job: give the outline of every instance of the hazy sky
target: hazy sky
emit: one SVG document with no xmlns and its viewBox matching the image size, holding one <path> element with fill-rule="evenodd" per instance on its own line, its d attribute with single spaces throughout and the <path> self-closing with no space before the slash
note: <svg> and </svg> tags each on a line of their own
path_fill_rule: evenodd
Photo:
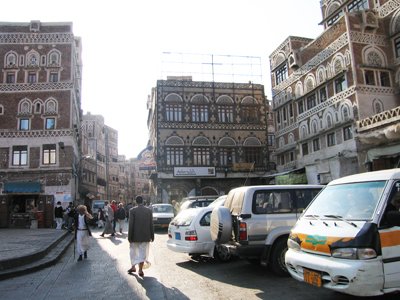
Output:
<svg viewBox="0 0 400 300">
<path fill-rule="evenodd" d="M 128 158 L 135 157 L 146 147 L 148 139 L 146 102 L 151 90 L 163 73 L 164 64 L 160 64 L 162 52 L 171 52 L 250 56 L 261 57 L 262 67 L 262 82 L 265 86 L 265 94 L 271 99 L 269 56 L 289 35 L 315 38 L 322 33 L 323 27 L 318 25 L 322 19 L 320 9 L 320 0 L 197 0 L 147 0 L 143 1 L 123 0 L 106 1 L 102 0 L 13 0 L 1 2 L 1 21 L 14 22 L 29 22 L 34 19 L 43 22 L 73 22 L 73 34 L 82 38 L 83 52 L 82 107 L 85 113 L 100 114 L 104 116 L 106 124 L 119 131 L 119 152 Z"/>
</svg>

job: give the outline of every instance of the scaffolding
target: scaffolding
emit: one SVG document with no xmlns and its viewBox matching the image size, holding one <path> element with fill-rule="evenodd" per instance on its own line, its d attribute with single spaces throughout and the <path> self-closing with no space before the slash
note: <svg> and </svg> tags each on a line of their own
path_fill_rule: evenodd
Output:
<svg viewBox="0 0 400 300">
<path fill-rule="evenodd" d="M 163 52 L 161 55 L 161 79 L 164 80 L 171 76 L 192 79 L 193 81 L 216 82 L 245 83 L 249 82 L 262 84 L 262 68 L 261 57 L 251 56 L 222 55 L 210 54 L 201 54 L 174 52 Z"/>
</svg>

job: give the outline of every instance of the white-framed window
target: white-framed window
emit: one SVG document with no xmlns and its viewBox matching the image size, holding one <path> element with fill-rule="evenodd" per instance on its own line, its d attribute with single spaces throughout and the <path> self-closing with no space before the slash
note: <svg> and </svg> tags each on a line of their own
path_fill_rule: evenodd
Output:
<svg viewBox="0 0 400 300">
<path fill-rule="evenodd" d="M 335 133 L 334 132 L 332 133 L 327 134 L 327 146 L 330 147 L 331 147 L 337 144 L 336 143 Z"/>
<path fill-rule="evenodd" d="M 42 161 L 44 165 L 56 164 L 56 144 L 46 144 L 44 145 L 43 146 L 43 152 Z"/>
<path fill-rule="evenodd" d="M 29 130 L 30 128 L 30 119 L 28 118 L 20 118 L 19 121 L 19 130 L 24 131 Z"/>
<path fill-rule="evenodd" d="M 54 117 L 50 117 L 45 119 L 45 128 L 46 130 L 50 130 L 55 129 L 55 123 L 56 121 Z"/>
<path fill-rule="evenodd" d="M 12 165 L 15 166 L 26 166 L 28 161 L 28 150 L 27 146 L 13 146 L 12 159 Z"/>
<path fill-rule="evenodd" d="M 343 139 L 346 140 L 344 141 L 349 140 L 353 138 L 352 128 L 351 126 L 347 126 L 343 128 Z"/>
</svg>

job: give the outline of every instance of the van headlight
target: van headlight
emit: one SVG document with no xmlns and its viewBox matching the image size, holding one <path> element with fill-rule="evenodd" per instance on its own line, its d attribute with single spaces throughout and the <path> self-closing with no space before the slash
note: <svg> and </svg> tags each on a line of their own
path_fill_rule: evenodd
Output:
<svg viewBox="0 0 400 300">
<path fill-rule="evenodd" d="M 349 259 L 353 259 L 366 260 L 371 259 L 377 257 L 376 251 L 374 249 L 370 248 L 338 248 L 331 251 L 332 258 L 333 257 L 338 258 Z"/>
<path fill-rule="evenodd" d="M 288 248 L 296 251 L 300 251 L 301 249 L 299 243 L 298 243 L 295 241 L 289 238 L 287 242 L 287 244 Z"/>
</svg>

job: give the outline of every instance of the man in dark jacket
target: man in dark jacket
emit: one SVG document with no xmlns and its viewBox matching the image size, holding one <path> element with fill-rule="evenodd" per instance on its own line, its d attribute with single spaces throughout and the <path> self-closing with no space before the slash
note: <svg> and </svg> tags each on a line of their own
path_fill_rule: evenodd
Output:
<svg viewBox="0 0 400 300">
<path fill-rule="evenodd" d="M 139 268 L 138 275 L 144 277 L 143 268 L 144 263 L 148 261 L 148 258 L 150 242 L 154 242 L 154 238 L 153 219 L 152 210 L 148 208 L 143 205 L 143 199 L 141 196 L 137 196 L 135 200 L 136 200 L 137 206 L 129 210 L 129 217 L 128 240 L 130 244 L 130 251 L 131 267 L 128 271 L 130 274 L 136 271 L 135 265 L 138 264 Z"/>
<path fill-rule="evenodd" d="M 58 201 L 56 206 L 54 210 L 54 214 L 57 226 L 56 229 L 62 229 L 63 217 L 64 210 L 62 206 L 60 201 Z"/>
</svg>

